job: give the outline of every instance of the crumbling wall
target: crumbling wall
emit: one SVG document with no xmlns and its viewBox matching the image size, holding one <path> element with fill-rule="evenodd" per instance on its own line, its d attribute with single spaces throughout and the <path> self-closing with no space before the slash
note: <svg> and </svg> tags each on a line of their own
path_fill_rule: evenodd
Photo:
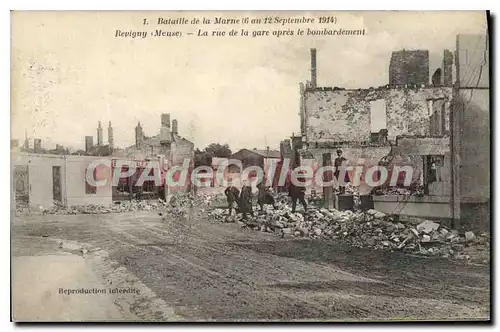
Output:
<svg viewBox="0 0 500 332">
<path fill-rule="evenodd" d="M 337 142 L 346 141 L 370 141 L 370 120 L 369 105 L 366 100 L 368 94 L 368 90 L 343 90 L 321 91 L 315 90 L 306 92 L 305 101 L 306 107 L 305 111 L 306 121 L 306 137 L 309 142 L 316 141 L 329 140 Z"/>
<path fill-rule="evenodd" d="M 389 139 L 393 139 L 397 136 L 406 134 L 413 135 L 425 135 L 429 134 L 430 125 L 429 118 L 429 112 L 427 108 L 427 103 L 428 95 L 421 90 L 389 90 L 386 96 L 387 110 L 387 126 Z"/>
<path fill-rule="evenodd" d="M 305 134 L 309 146 L 314 147 L 315 142 L 349 142 L 366 143 L 370 141 L 370 101 L 384 99 L 386 104 L 386 120 L 389 140 L 395 140 L 396 136 L 403 135 L 430 135 L 430 112 L 428 108 L 428 99 L 443 99 L 451 102 L 452 89 L 448 87 L 427 87 L 412 89 L 398 88 L 358 89 L 360 90 L 324 89 L 307 90 L 305 94 L 306 104 L 305 114 L 306 122 Z"/>
<path fill-rule="evenodd" d="M 172 159 L 173 165 L 182 165 L 185 159 L 192 161 L 194 157 L 194 144 L 186 140 L 179 140 L 172 144 Z"/>
</svg>

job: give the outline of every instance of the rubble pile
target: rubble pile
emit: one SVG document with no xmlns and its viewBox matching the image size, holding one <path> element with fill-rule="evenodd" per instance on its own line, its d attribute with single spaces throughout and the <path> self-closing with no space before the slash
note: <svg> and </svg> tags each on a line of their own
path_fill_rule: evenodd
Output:
<svg viewBox="0 0 500 332">
<path fill-rule="evenodd" d="M 139 201 L 133 200 L 131 201 L 123 201 L 118 204 L 106 205 L 93 205 L 95 204 L 80 205 L 67 207 L 56 204 L 53 207 L 47 208 L 40 206 L 37 208 L 30 208 L 27 212 L 30 214 L 41 214 L 64 215 L 87 214 L 100 214 L 124 212 L 147 211 L 152 211 L 162 209 L 164 208 L 166 204 L 163 200 L 151 201 Z"/>
<path fill-rule="evenodd" d="M 222 205 L 227 205 L 226 200 L 226 196 L 222 193 L 207 193 L 196 196 L 196 200 L 198 205 L 199 206 L 205 207 Z"/>
<path fill-rule="evenodd" d="M 55 201 L 53 206 L 49 208 L 45 208 L 41 206 L 27 209 L 25 208 L 18 208 L 16 212 L 19 214 L 25 213 L 33 215 L 41 214 L 62 215 L 91 214 L 101 214 L 127 212 L 148 211 L 161 211 L 169 213 L 176 216 L 187 214 L 188 209 L 196 204 L 192 195 L 185 193 L 181 193 L 172 196 L 168 202 L 162 199 L 154 200 L 124 200 L 111 205 L 97 205 L 91 204 L 66 207 Z"/>
<path fill-rule="evenodd" d="M 397 221 L 393 217 L 372 209 L 365 212 L 359 211 L 343 211 L 323 209 L 311 210 L 306 213 L 291 213 L 291 207 L 279 202 L 276 210 L 271 207 L 266 207 L 263 212 L 257 211 L 254 216 L 249 216 L 247 220 L 243 220 L 241 214 L 229 216 L 226 209 L 216 209 L 208 213 L 211 219 L 226 222 L 237 222 L 243 226 L 262 231 L 297 237 L 320 238 L 343 242 L 355 247 L 408 252 L 421 255 L 430 256 L 452 257 L 462 259 L 468 259 L 467 248 L 473 246 L 483 246 L 485 251 L 489 251 L 489 234 L 483 233 L 477 236 L 471 231 L 461 235 L 457 230 L 452 230 L 437 222 L 426 220 L 416 225 L 402 223 Z"/>
<path fill-rule="evenodd" d="M 184 193 L 176 193 L 169 198 L 168 202 L 162 199 L 152 200 L 125 200 L 109 205 L 100 205 L 94 204 L 80 205 L 67 207 L 55 201 L 52 207 L 45 207 L 41 206 L 35 207 L 29 207 L 26 205 L 16 204 L 16 215 L 38 215 L 42 214 L 57 215 L 95 214 L 101 214 L 127 212 L 148 211 L 161 211 L 174 216 L 183 216 L 187 215 L 189 209 L 195 206 L 201 209 L 201 213 L 207 208 L 216 204 L 220 204 L 226 200 L 224 194 L 206 194 L 195 197 L 192 194 L 183 192 Z"/>
</svg>

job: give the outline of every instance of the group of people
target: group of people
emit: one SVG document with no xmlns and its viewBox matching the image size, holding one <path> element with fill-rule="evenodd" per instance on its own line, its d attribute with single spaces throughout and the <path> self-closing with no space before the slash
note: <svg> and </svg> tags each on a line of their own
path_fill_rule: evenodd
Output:
<svg viewBox="0 0 500 332">
<path fill-rule="evenodd" d="M 237 213 L 242 213 L 244 219 L 246 219 L 249 213 L 253 215 L 252 192 L 252 188 L 248 183 L 244 183 L 241 190 L 230 184 L 225 190 L 225 196 L 226 196 L 229 209 L 229 215 L 232 215 L 233 210 Z M 272 192 L 262 182 L 257 185 L 258 192 L 257 197 L 257 203 L 262 212 L 264 205 L 271 205 L 276 209 L 276 200 Z M 305 211 L 307 211 L 307 204 L 305 198 L 305 187 L 301 187 L 290 184 L 288 189 L 288 193 L 292 200 L 292 214 L 296 211 L 297 202 L 301 203 Z"/>
<path fill-rule="evenodd" d="M 242 213 L 245 220 L 248 214 L 253 214 L 252 195 L 252 188 L 248 183 L 244 183 L 241 191 L 231 184 L 225 189 L 225 193 L 229 209 L 229 213 L 231 216 L 233 210 Z M 302 205 L 305 211 L 307 211 L 307 203 L 305 199 L 306 186 L 297 186 L 291 181 L 287 181 L 286 186 L 288 190 L 288 195 L 292 201 L 292 213 L 295 213 L 298 201 Z M 258 190 L 257 202 L 262 212 L 264 205 L 272 205 L 276 208 L 276 202 L 273 193 L 264 185 L 265 181 L 261 181 L 257 186 Z M 348 161 L 342 156 L 342 150 L 338 149 L 337 151 L 337 157 L 334 162 L 335 170 L 334 175 L 338 181 L 340 176 L 341 173 L 339 169 Z M 340 194 L 345 194 L 345 183 L 349 181 L 349 177 L 346 172 L 344 180 L 344 183 L 340 183 L 339 188 Z"/>
</svg>

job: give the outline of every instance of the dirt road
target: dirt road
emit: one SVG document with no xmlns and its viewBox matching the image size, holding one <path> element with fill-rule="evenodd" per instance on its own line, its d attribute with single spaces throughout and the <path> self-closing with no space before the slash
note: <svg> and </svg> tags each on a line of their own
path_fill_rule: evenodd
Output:
<svg viewBox="0 0 500 332">
<path fill-rule="evenodd" d="M 12 256 L 19 257 L 54 254 L 54 252 L 70 252 L 85 259 L 103 284 L 108 286 L 135 287 L 141 290 L 140 295 L 122 295 L 113 299 L 124 319 L 141 320 L 216 320 L 220 321 L 291 320 L 400 320 L 489 319 L 490 297 L 489 266 L 473 266 L 445 260 L 414 257 L 401 254 L 351 248 L 335 243 L 308 239 L 280 238 L 272 234 L 243 229 L 235 224 L 222 224 L 192 217 L 185 220 L 163 220 L 154 211 L 124 214 L 23 217 L 14 221 L 12 228 Z M 64 243 L 77 243 L 87 249 L 81 250 Z"/>
</svg>

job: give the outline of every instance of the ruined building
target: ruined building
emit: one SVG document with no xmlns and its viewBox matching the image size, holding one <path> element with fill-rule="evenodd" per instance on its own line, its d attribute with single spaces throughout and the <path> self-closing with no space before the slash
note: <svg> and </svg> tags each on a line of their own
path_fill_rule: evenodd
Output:
<svg viewBox="0 0 500 332">
<path fill-rule="evenodd" d="M 311 84 L 318 72 L 316 60 L 310 62 L 316 64 L 311 69 L 311 81 L 306 84 L 300 84 L 300 121 L 301 133 L 299 137 L 292 137 L 292 148 L 298 148 L 303 162 L 310 158 L 315 166 L 331 165 L 324 161 L 330 154 L 334 159 L 336 150 L 340 147 L 350 166 L 363 165 L 379 165 L 383 160 L 393 165 L 411 166 L 413 170 L 412 185 L 422 187 L 422 192 L 400 194 L 400 190 L 387 192 L 373 198 L 376 209 L 386 213 L 440 219 L 463 224 L 483 229 L 488 228 L 490 196 L 489 175 L 489 89 L 488 36 L 457 36 L 457 49 L 455 54 L 445 49 L 441 68 L 432 68 L 432 85 L 429 79 L 428 51 L 401 51 L 392 53 L 388 85 L 377 88 L 361 89 L 352 89 L 321 87 Z M 369 188 L 365 191 L 360 187 L 360 194 L 374 193 Z"/>
<path fill-rule="evenodd" d="M 151 137 L 146 136 L 140 121 L 135 128 L 135 144 L 122 149 L 115 146 L 114 133 L 111 121 L 109 121 L 108 128 L 108 144 L 103 145 L 103 129 L 100 121 L 98 122 L 97 133 L 97 144 L 93 145 L 93 136 L 85 136 L 85 154 L 93 156 L 108 156 L 128 158 L 139 160 L 143 160 L 147 158 L 155 158 L 158 156 L 165 156 L 169 163 L 177 164 L 181 164 L 185 158 L 192 159 L 194 154 L 194 144 L 179 135 L 177 119 L 170 121 L 170 114 L 161 114 L 160 132 L 156 135 Z"/>
<path fill-rule="evenodd" d="M 113 156 L 120 157 L 127 157 L 137 159 L 152 158 L 160 155 L 165 157 L 172 165 L 181 165 L 184 159 L 192 160 L 194 155 L 194 144 L 183 137 L 179 135 L 178 122 L 175 118 L 171 121 L 169 113 L 163 113 L 160 118 L 160 128 L 159 133 L 151 137 L 146 136 L 139 121 L 135 129 L 135 144 L 126 148 L 114 151 Z"/>
<path fill-rule="evenodd" d="M 439 126 L 443 134 L 450 133 L 449 112 L 453 88 L 440 84 L 433 86 L 429 84 L 428 52 L 409 53 L 415 56 L 409 58 L 416 63 L 396 68 L 397 58 L 403 58 L 406 53 L 394 52 L 391 62 L 391 77 L 402 77 L 406 81 L 397 83 L 416 83 L 412 84 L 385 85 L 377 88 L 351 89 L 314 86 L 309 82 L 300 85 L 300 135 L 292 138 L 292 150 L 297 150 L 303 160 L 318 166 L 324 164 L 323 155 L 328 152 L 335 158 L 337 149 L 342 149 L 344 158 L 348 160 L 350 165 L 377 165 L 382 159 L 390 154 L 400 137 L 405 136 L 414 136 L 425 137 L 433 135 L 432 128 Z M 414 182 L 421 183 L 424 168 L 422 156 L 403 157 L 405 163 L 409 163 L 414 169 Z M 311 69 L 311 83 L 316 76 L 318 68 L 316 61 L 310 61 L 317 66 Z M 410 68 L 416 68 L 424 73 L 404 73 Z M 317 52 L 311 52 L 311 56 L 315 57 Z M 402 74 L 393 74 L 399 70 Z M 439 112 L 433 111 L 439 106 Z M 364 188 L 369 192 L 372 188 Z"/>
<path fill-rule="evenodd" d="M 321 87 L 313 87 L 313 83 L 305 84 L 300 83 L 300 113 L 301 141 L 307 149 L 311 151 L 343 146 L 348 147 L 389 147 L 390 143 L 395 143 L 396 137 L 403 135 L 417 135 L 424 136 L 431 135 L 430 120 L 434 103 L 442 105 L 443 109 L 442 131 L 449 132 L 449 124 L 446 120 L 452 95 L 452 90 L 450 86 L 431 86 L 427 80 L 424 86 L 415 85 L 411 87 L 401 85 L 397 87 L 389 85 L 377 88 L 361 89 L 352 89 Z M 429 71 L 428 64 L 423 66 L 424 73 L 405 76 L 412 78 L 419 78 L 415 82 L 424 82 L 424 78 L 428 80 Z M 311 68 L 311 83 L 316 75 L 317 68 Z M 395 52 L 397 54 L 396 58 L 401 57 L 400 53 Z M 425 52 L 415 54 L 429 54 Z M 317 56 L 315 51 L 312 56 Z"/>
<path fill-rule="evenodd" d="M 41 154 L 48 154 L 61 155 L 70 154 L 69 150 L 62 145 L 58 144 L 52 149 L 44 148 L 42 144 L 42 139 L 38 138 L 33 138 L 33 148 L 30 148 L 29 140 L 26 132 L 26 137 L 23 145 L 21 147 L 19 144 L 19 140 L 11 140 L 11 151 L 22 153 Z"/>
<path fill-rule="evenodd" d="M 110 156 L 114 150 L 114 146 L 113 129 L 111 125 L 111 121 L 109 122 L 108 131 L 108 144 L 106 145 L 103 144 L 103 129 L 100 121 L 99 120 L 97 130 L 97 145 L 93 145 L 93 136 L 85 136 L 85 154 L 92 156 Z"/>
</svg>

